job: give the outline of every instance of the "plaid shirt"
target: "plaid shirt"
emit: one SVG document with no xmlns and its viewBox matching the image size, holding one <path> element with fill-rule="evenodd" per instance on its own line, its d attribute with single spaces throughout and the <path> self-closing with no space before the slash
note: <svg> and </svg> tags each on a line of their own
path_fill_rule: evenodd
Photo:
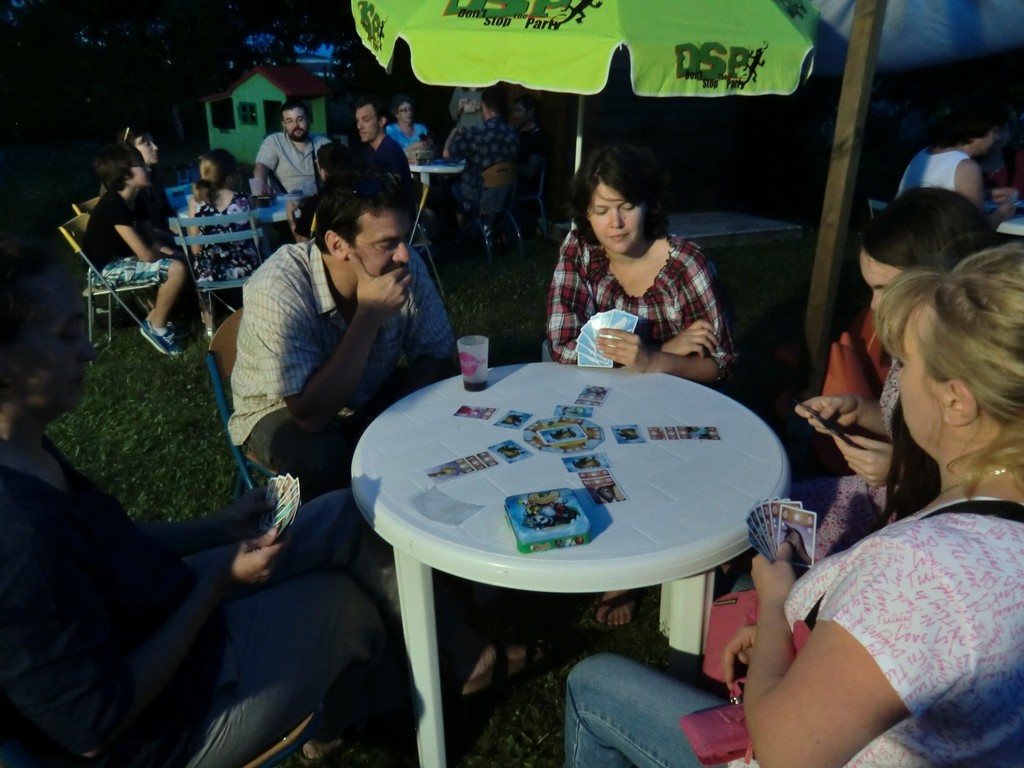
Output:
<svg viewBox="0 0 1024 768">
<path fill-rule="evenodd" d="M 673 338 L 698 319 L 704 319 L 714 326 L 723 354 L 715 358 L 727 373 L 735 359 L 731 331 L 720 297 L 717 276 L 713 263 L 705 257 L 695 244 L 676 236 L 669 236 L 669 259 L 642 297 L 628 295 L 609 269 L 610 263 L 602 247 L 591 246 L 573 229 L 563 242 L 549 292 L 547 334 L 554 360 L 564 364 L 576 364 L 576 340 L 585 323 L 596 313 L 616 308 L 633 314 L 640 318 L 635 331 L 643 341 L 659 345 Z"/>
<path fill-rule="evenodd" d="M 245 311 L 239 329 L 236 362 L 231 379 L 235 409 L 228 426 L 233 441 L 241 446 L 260 418 L 285 406 L 285 398 L 302 392 L 311 376 L 320 368 L 340 344 L 348 328 L 329 289 L 327 274 L 319 251 L 312 241 L 306 244 L 290 244 L 281 248 L 257 270 L 243 289 Z M 440 359 L 450 358 L 453 346 L 452 330 L 443 305 L 417 252 L 410 250 L 409 270 L 414 281 L 406 304 L 380 327 L 349 407 L 358 409 L 373 397 L 397 365 L 403 351 L 410 362 L 423 355 Z"/>
</svg>

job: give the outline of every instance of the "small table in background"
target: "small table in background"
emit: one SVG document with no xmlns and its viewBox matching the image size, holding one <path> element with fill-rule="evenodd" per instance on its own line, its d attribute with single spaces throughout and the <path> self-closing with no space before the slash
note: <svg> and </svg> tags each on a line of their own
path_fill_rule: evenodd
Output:
<svg viewBox="0 0 1024 768">
<path fill-rule="evenodd" d="M 746 515 L 755 502 L 787 493 L 790 469 L 781 443 L 769 427 L 745 407 L 712 389 L 673 376 L 541 363 L 492 369 L 486 391 L 466 392 L 458 376 L 408 395 L 376 418 L 360 439 L 352 464 L 352 492 L 366 520 L 394 548 L 404 630 L 412 670 L 421 767 L 442 768 L 446 764 L 432 579 L 432 568 L 491 585 L 546 592 L 597 592 L 664 584 L 662 602 L 667 609 L 670 647 L 693 654 L 701 650 L 715 567 L 748 549 Z M 522 430 L 494 426 L 509 409 L 533 414 L 527 423 L 552 416 L 556 405 L 571 405 L 589 384 L 611 389 L 589 419 L 604 429 L 604 443 L 586 452 L 606 453 L 626 501 L 593 508 L 591 541 L 588 545 L 520 555 L 503 509 L 507 495 L 564 487 L 582 488 L 581 480 L 566 469 L 558 453 L 534 451 L 525 461 L 497 466 L 436 483 L 427 476 L 427 468 L 478 453 L 509 439 L 526 446 Z M 648 426 L 714 426 L 721 440 L 667 440 L 620 446 L 613 437 L 611 426 L 637 423 L 646 440 Z M 428 505 L 452 501 L 471 506 L 459 524 L 440 522 L 424 513 Z M 453 415 L 463 404 L 497 409 L 488 420 Z"/>
<path fill-rule="evenodd" d="M 428 164 L 410 164 L 410 169 L 412 173 L 419 173 L 421 182 L 427 187 L 431 183 L 430 179 L 431 175 L 457 175 L 462 173 L 465 167 L 465 163 L 461 162 L 444 160 L 437 160 Z"/>
</svg>

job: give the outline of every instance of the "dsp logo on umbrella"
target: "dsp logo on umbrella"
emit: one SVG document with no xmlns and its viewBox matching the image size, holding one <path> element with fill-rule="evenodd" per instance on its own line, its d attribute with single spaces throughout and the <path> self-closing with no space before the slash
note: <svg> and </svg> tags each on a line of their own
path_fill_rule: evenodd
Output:
<svg viewBox="0 0 1024 768">
<path fill-rule="evenodd" d="M 807 0 L 353 0 L 352 8 L 363 41 L 382 65 L 389 68 L 398 37 L 410 46 L 413 71 L 422 82 L 437 85 L 489 85 L 502 80 L 530 88 L 582 94 L 598 93 L 606 84 L 611 56 L 620 46 L 629 50 L 633 91 L 639 95 L 657 96 L 792 93 L 810 72 L 819 11 Z"/>
</svg>

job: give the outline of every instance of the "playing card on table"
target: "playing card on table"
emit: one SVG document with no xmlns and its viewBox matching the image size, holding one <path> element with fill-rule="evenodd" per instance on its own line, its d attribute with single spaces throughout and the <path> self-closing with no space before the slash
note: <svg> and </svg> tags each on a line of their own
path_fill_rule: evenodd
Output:
<svg viewBox="0 0 1024 768">
<path fill-rule="evenodd" d="M 592 406 L 600 406 L 606 398 L 609 392 L 609 388 L 600 386 L 587 385 L 580 393 L 575 402 L 577 404 Z"/>
<path fill-rule="evenodd" d="M 562 461 L 568 471 L 577 473 L 587 471 L 602 469 L 609 469 L 610 463 L 606 455 L 602 453 L 595 453 L 580 456 L 570 457 L 563 457 Z"/>
<path fill-rule="evenodd" d="M 455 478 L 465 474 L 461 467 L 454 461 L 450 461 L 440 465 L 426 469 L 427 476 L 436 482 L 439 482 Z"/>
<path fill-rule="evenodd" d="M 488 451 L 497 456 L 507 463 L 512 464 L 529 458 L 532 454 L 523 447 L 511 440 L 508 440 L 488 447 Z"/>
<path fill-rule="evenodd" d="M 594 502 L 600 504 L 609 504 L 628 500 L 619 485 L 608 470 L 599 470 L 578 473 L 589 495 Z"/>
<path fill-rule="evenodd" d="M 506 428 L 516 429 L 522 427 L 533 414 L 510 410 L 493 424 L 496 426 Z"/>
<path fill-rule="evenodd" d="M 485 420 L 490 418 L 494 413 L 496 409 L 492 407 L 481 407 L 477 406 L 463 405 L 452 415 L 470 418 L 481 419 Z"/>
<path fill-rule="evenodd" d="M 612 426 L 612 432 L 615 439 L 619 444 L 628 444 L 645 443 L 646 441 L 643 437 L 637 424 L 627 424 L 625 425 L 616 425 Z"/>
<path fill-rule="evenodd" d="M 555 407 L 554 416 L 558 418 L 566 417 L 573 418 L 589 418 L 593 416 L 594 407 L 585 405 L 560 405 Z"/>
</svg>

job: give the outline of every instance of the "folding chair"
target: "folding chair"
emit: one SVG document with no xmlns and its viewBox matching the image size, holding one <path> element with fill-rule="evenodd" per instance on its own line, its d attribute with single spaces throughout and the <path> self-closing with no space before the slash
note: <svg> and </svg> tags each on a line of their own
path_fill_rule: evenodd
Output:
<svg viewBox="0 0 1024 768">
<path fill-rule="evenodd" d="M 196 217 L 178 216 L 171 220 L 176 223 L 179 232 L 174 241 L 180 245 L 195 282 L 202 314 L 209 313 L 210 322 L 214 321 L 212 299 L 218 291 L 241 288 L 248 280 L 250 276 L 224 281 L 198 281 L 194 269 L 195 258 L 191 251 L 191 246 L 203 246 L 217 244 L 242 243 L 251 244 L 261 264 L 263 259 L 258 221 L 254 211 L 243 211 L 238 213 Z M 211 234 L 198 234 L 200 229 L 221 228 L 228 230 Z M 236 309 L 221 298 L 215 297 L 232 312 Z M 245 226 L 236 229 L 239 224 Z"/>
<path fill-rule="evenodd" d="M 186 183 L 175 186 L 165 188 L 165 192 L 172 208 L 176 213 L 187 207 L 188 203 L 188 198 L 193 192 L 192 183 Z"/>
<path fill-rule="evenodd" d="M 421 253 L 425 252 L 442 298 L 444 298 L 444 290 L 430 247 L 430 241 L 421 220 L 429 190 L 429 186 L 414 180 L 414 188 L 419 187 L 419 202 L 410 240 L 410 244 Z"/>
<path fill-rule="evenodd" d="M 86 287 L 83 292 L 87 299 L 88 328 L 89 340 L 93 341 L 94 307 L 93 296 L 107 295 L 108 343 L 112 340 L 113 299 L 117 302 L 141 328 L 144 322 L 125 302 L 121 295 L 141 290 L 151 290 L 153 285 L 131 285 L 114 287 L 93 264 L 83 249 L 84 238 L 90 217 L 90 213 L 82 213 L 59 226 L 59 230 L 73 250 L 87 265 Z"/>
<path fill-rule="evenodd" d="M 306 742 L 311 739 L 320 720 L 321 712 L 319 706 L 280 739 L 276 741 L 258 756 L 245 764 L 242 768 L 271 768 L 280 764 L 296 752 Z M 0 764 L 6 768 L 42 768 L 42 764 L 38 761 L 14 739 L 0 736 Z"/>
<path fill-rule="evenodd" d="M 545 239 L 548 237 L 548 223 L 543 198 L 546 169 L 546 159 L 540 156 L 540 170 L 535 191 L 518 195 L 516 199 L 517 203 L 535 203 L 539 210 L 539 215 L 538 224 Z"/>
<path fill-rule="evenodd" d="M 270 468 L 266 467 L 233 443 L 228 430 L 228 424 L 232 411 L 224 385 L 224 380 L 229 380 L 236 360 L 238 327 L 244 310 L 239 309 L 227 318 L 217 330 L 212 339 L 206 357 L 206 363 L 223 429 L 228 443 L 230 452 L 236 464 L 237 472 L 234 493 L 236 499 L 246 488 L 250 489 L 257 486 L 253 478 L 253 471 L 267 477 L 275 476 L 276 472 Z"/>
<path fill-rule="evenodd" d="M 100 197 L 96 196 L 88 200 L 78 203 L 72 203 L 72 208 L 75 214 L 78 215 L 91 212 L 99 201 Z"/>
<path fill-rule="evenodd" d="M 516 167 L 514 162 L 509 161 L 495 164 L 482 171 L 483 185 L 478 209 L 474 212 L 470 212 L 468 220 L 464 222 L 463 232 L 470 228 L 476 228 L 483 239 L 487 255 L 488 263 L 492 263 L 492 253 L 495 233 L 507 226 L 511 229 L 516 238 L 520 259 L 525 259 L 521 231 L 512 211 L 515 197 Z"/>
</svg>

